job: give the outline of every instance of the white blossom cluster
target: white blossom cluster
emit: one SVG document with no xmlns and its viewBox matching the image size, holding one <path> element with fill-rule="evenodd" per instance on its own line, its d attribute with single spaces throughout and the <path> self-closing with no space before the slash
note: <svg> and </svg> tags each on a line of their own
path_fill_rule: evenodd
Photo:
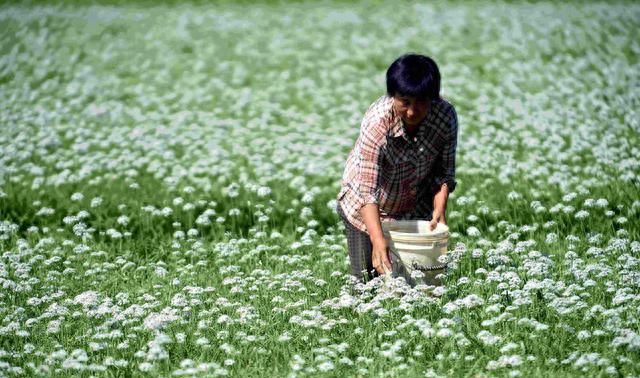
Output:
<svg viewBox="0 0 640 378">
<path fill-rule="evenodd" d="M 209 4 L 118 5 L 10 4 L 0 6 L 0 255 L 0 376 L 310 376 L 523 376 L 640 376 L 640 201 L 638 197 L 640 162 L 640 39 L 640 5 L 633 3 L 467 2 L 411 4 L 351 2 L 240 4 L 217 2 Z M 459 125 L 457 188 L 448 199 L 447 219 L 451 230 L 442 285 L 408 285 L 402 277 L 379 277 L 361 284 L 351 277 L 343 225 L 334 212 L 341 174 L 366 107 L 385 92 L 385 69 L 398 55 L 409 50 L 430 55 L 438 62 L 442 76 L 442 95 L 456 106 Z"/>
</svg>

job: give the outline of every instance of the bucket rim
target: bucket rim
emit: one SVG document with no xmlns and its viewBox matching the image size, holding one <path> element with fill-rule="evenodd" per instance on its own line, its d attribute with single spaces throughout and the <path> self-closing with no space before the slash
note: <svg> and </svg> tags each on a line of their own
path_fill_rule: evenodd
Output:
<svg viewBox="0 0 640 378">
<path fill-rule="evenodd" d="M 414 227 L 417 229 L 426 228 L 429 222 L 428 220 L 396 220 L 392 221 L 382 222 L 383 233 L 388 233 L 392 239 L 396 236 L 403 238 L 438 239 L 448 238 L 449 228 L 445 223 L 437 223 L 436 229 L 434 231 L 426 232 L 406 232 L 393 230 L 393 228 L 401 228 Z"/>
</svg>

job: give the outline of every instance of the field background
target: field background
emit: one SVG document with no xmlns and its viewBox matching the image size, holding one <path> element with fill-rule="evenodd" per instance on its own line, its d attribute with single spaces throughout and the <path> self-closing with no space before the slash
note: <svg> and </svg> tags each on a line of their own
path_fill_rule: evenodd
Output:
<svg viewBox="0 0 640 378">
<path fill-rule="evenodd" d="M 301 376 L 640 377 L 640 114 L 640 5 L 635 2 L 438 2 L 434 3 L 390 2 L 163 3 L 114 1 L 102 4 L 37 2 L 0 5 L 0 345 L 0 376 Z M 440 65 L 443 95 L 456 106 L 460 128 L 457 161 L 458 189 L 449 197 L 450 266 L 443 288 L 407 288 L 400 280 L 352 286 L 343 230 L 333 210 L 345 159 L 356 138 L 365 109 L 385 91 L 385 68 L 408 50 L 432 56 Z"/>
</svg>

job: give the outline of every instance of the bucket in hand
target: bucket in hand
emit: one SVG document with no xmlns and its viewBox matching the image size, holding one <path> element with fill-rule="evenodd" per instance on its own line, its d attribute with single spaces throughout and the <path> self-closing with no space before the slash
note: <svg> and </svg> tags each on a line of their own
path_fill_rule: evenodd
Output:
<svg viewBox="0 0 640 378">
<path fill-rule="evenodd" d="M 382 228 L 390 249 L 394 275 L 403 276 L 410 285 L 423 284 L 440 286 L 442 281 L 436 276 L 445 272 L 446 265 L 438 261 L 439 257 L 447 253 L 449 230 L 447 225 L 438 223 L 434 230 L 429 230 L 429 221 L 423 220 L 401 220 L 397 221 L 382 222 Z M 411 277 L 414 270 L 422 273 L 417 275 L 422 277 Z"/>
</svg>

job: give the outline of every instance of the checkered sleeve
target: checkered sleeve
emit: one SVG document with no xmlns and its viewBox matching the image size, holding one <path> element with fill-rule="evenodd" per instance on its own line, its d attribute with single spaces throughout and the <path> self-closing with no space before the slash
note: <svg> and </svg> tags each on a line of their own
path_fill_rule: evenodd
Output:
<svg viewBox="0 0 640 378">
<path fill-rule="evenodd" d="M 438 170 L 439 174 L 435 179 L 435 183 L 438 188 L 444 183 L 446 182 L 450 193 L 454 191 L 457 183 L 455 179 L 455 163 L 457 143 L 458 127 L 458 123 L 457 114 L 454 107 L 452 105 L 448 113 L 448 131 L 449 129 L 448 137 L 443 147 L 442 157 L 439 161 L 441 165 Z"/>
<path fill-rule="evenodd" d="M 370 203 L 379 204 L 379 187 L 378 183 L 380 171 L 381 150 L 384 143 L 386 142 L 383 119 L 380 115 L 380 110 L 374 106 L 365 115 L 362 122 L 360 134 L 356 143 L 356 182 L 355 183 L 358 200 L 356 206 L 357 211 L 363 206 Z"/>
</svg>

